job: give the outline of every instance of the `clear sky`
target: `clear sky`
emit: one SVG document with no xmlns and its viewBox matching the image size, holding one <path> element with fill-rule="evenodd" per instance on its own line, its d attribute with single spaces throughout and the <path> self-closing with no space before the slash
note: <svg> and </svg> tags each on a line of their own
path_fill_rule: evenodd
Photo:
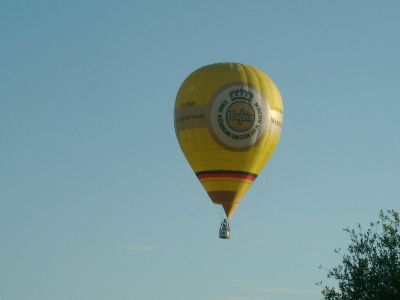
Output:
<svg viewBox="0 0 400 300">
<path fill-rule="evenodd" d="M 23 1 L 1 0 L 0 5 L 0 300 L 126 300 L 314 300 L 321 299 L 320 288 L 314 284 L 325 278 L 326 271 L 318 269 L 319 264 L 329 268 L 341 261 L 333 250 L 349 243 L 343 227 L 375 221 L 380 209 L 399 209 L 400 147 L 400 74 L 400 1 L 248 1 L 228 0 L 174 1 Z M 279 87 L 284 101 L 285 119 L 281 141 L 270 162 L 247 194 L 232 221 L 232 240 L 226 241 L 217 238 L 221 214 L 211 203 L 182 155 L 174 133 L 173 108 L 177 89 L 188 74 L 203 65 L 221 61 L 236 61 L 256 66 L 269 74 Z"/>
</svg>

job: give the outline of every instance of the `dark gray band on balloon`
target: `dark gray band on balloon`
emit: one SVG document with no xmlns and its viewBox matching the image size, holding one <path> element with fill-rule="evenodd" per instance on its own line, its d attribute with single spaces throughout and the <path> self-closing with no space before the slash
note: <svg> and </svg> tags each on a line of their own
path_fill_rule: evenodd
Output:
<svg viewBox="0 0 400 300">
<path fill-rule="evenodd" d="M 193 105 L 177 109 L 175 109 L 175 129 L 178 131 L 183 129 L 196 128 L 208 128 L 208 123 L 209 105 Z"/>
</svg>

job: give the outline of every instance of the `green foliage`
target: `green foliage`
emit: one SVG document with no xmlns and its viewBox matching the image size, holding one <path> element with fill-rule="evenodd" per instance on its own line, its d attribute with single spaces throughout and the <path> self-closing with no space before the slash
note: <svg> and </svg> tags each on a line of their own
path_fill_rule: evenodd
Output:
<svg viewBox="0 0 400 300">
<path fill-rule="evenodd" d="M 400 300 L 400 224 L 399 213 L 393 210 L 390 210 L 385 213 L 381 211 L 377 223 L 371 223 L 365 232 L 359 223 L 356 229 L 345 228 L 344 231 L 350 235 L 351 242 L 344 254 L 339 248 L 334 251 L 342 256 L 342 263 L 328 271 L 327 277 L 335 280 L 339 283 L 337 287 L 333 287 L 325 286 L 322 291 L 325 300 Z"/>
</svg>

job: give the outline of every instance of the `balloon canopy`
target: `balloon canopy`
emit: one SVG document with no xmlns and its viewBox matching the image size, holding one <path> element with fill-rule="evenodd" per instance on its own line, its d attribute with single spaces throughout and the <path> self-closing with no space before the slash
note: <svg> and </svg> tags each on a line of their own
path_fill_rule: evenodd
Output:
<svg viewBox="0 0 400 300">
<path fill-rule="evenodd" d="M 283 121 L 283 108 L 280 94 L 275 84 L 265 73 L 254 67 L 239 63 L 218 63 L 202 67 L 190 74 L 181 85 L 176 98 L 175 107 L 175 130 L 181 149 L 193 170 L 211 199 L 216 204 L 222 205 L 228 219 L 232 217 L 243 196 L 257 177 L 272 154 L 279 140 Z"/>
</svg>

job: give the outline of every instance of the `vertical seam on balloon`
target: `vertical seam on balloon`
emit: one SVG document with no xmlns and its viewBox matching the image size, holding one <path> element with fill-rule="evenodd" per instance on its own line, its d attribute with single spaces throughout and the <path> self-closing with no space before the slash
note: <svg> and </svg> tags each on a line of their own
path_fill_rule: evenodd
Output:
<svg viewBox="0 0 400 300">
<path fill-rule="evenodd" d="M 260 82 L 257 75 L 254 71 L 252 67 L 247 65 L 244 65 L 246 72 L 250 73 L 254 76 L 255 80 L 257 83 L 256 89 L 262 97 L 262 92 L 260 84 Z M 253 156 L 249 156 L 247 157 L 246 158 L 246 163 L 247 165 L 250 161 L 251 162 L 250 158 Z M 256 148 L 258 143 L 257 143 L 252 146 L 252 147 L 253 152 Z M 254 160 L 253 162 L 252 160 L 251 168 L 253 170 L 255 169 L 254 164 Z M 257 132 L 256 142 L 259 138 L 259 132 Z M 263 100 L 265 99 L 263 96 Z M 265 140 L 264 141 L 265 143 Z"/>
</svg>

